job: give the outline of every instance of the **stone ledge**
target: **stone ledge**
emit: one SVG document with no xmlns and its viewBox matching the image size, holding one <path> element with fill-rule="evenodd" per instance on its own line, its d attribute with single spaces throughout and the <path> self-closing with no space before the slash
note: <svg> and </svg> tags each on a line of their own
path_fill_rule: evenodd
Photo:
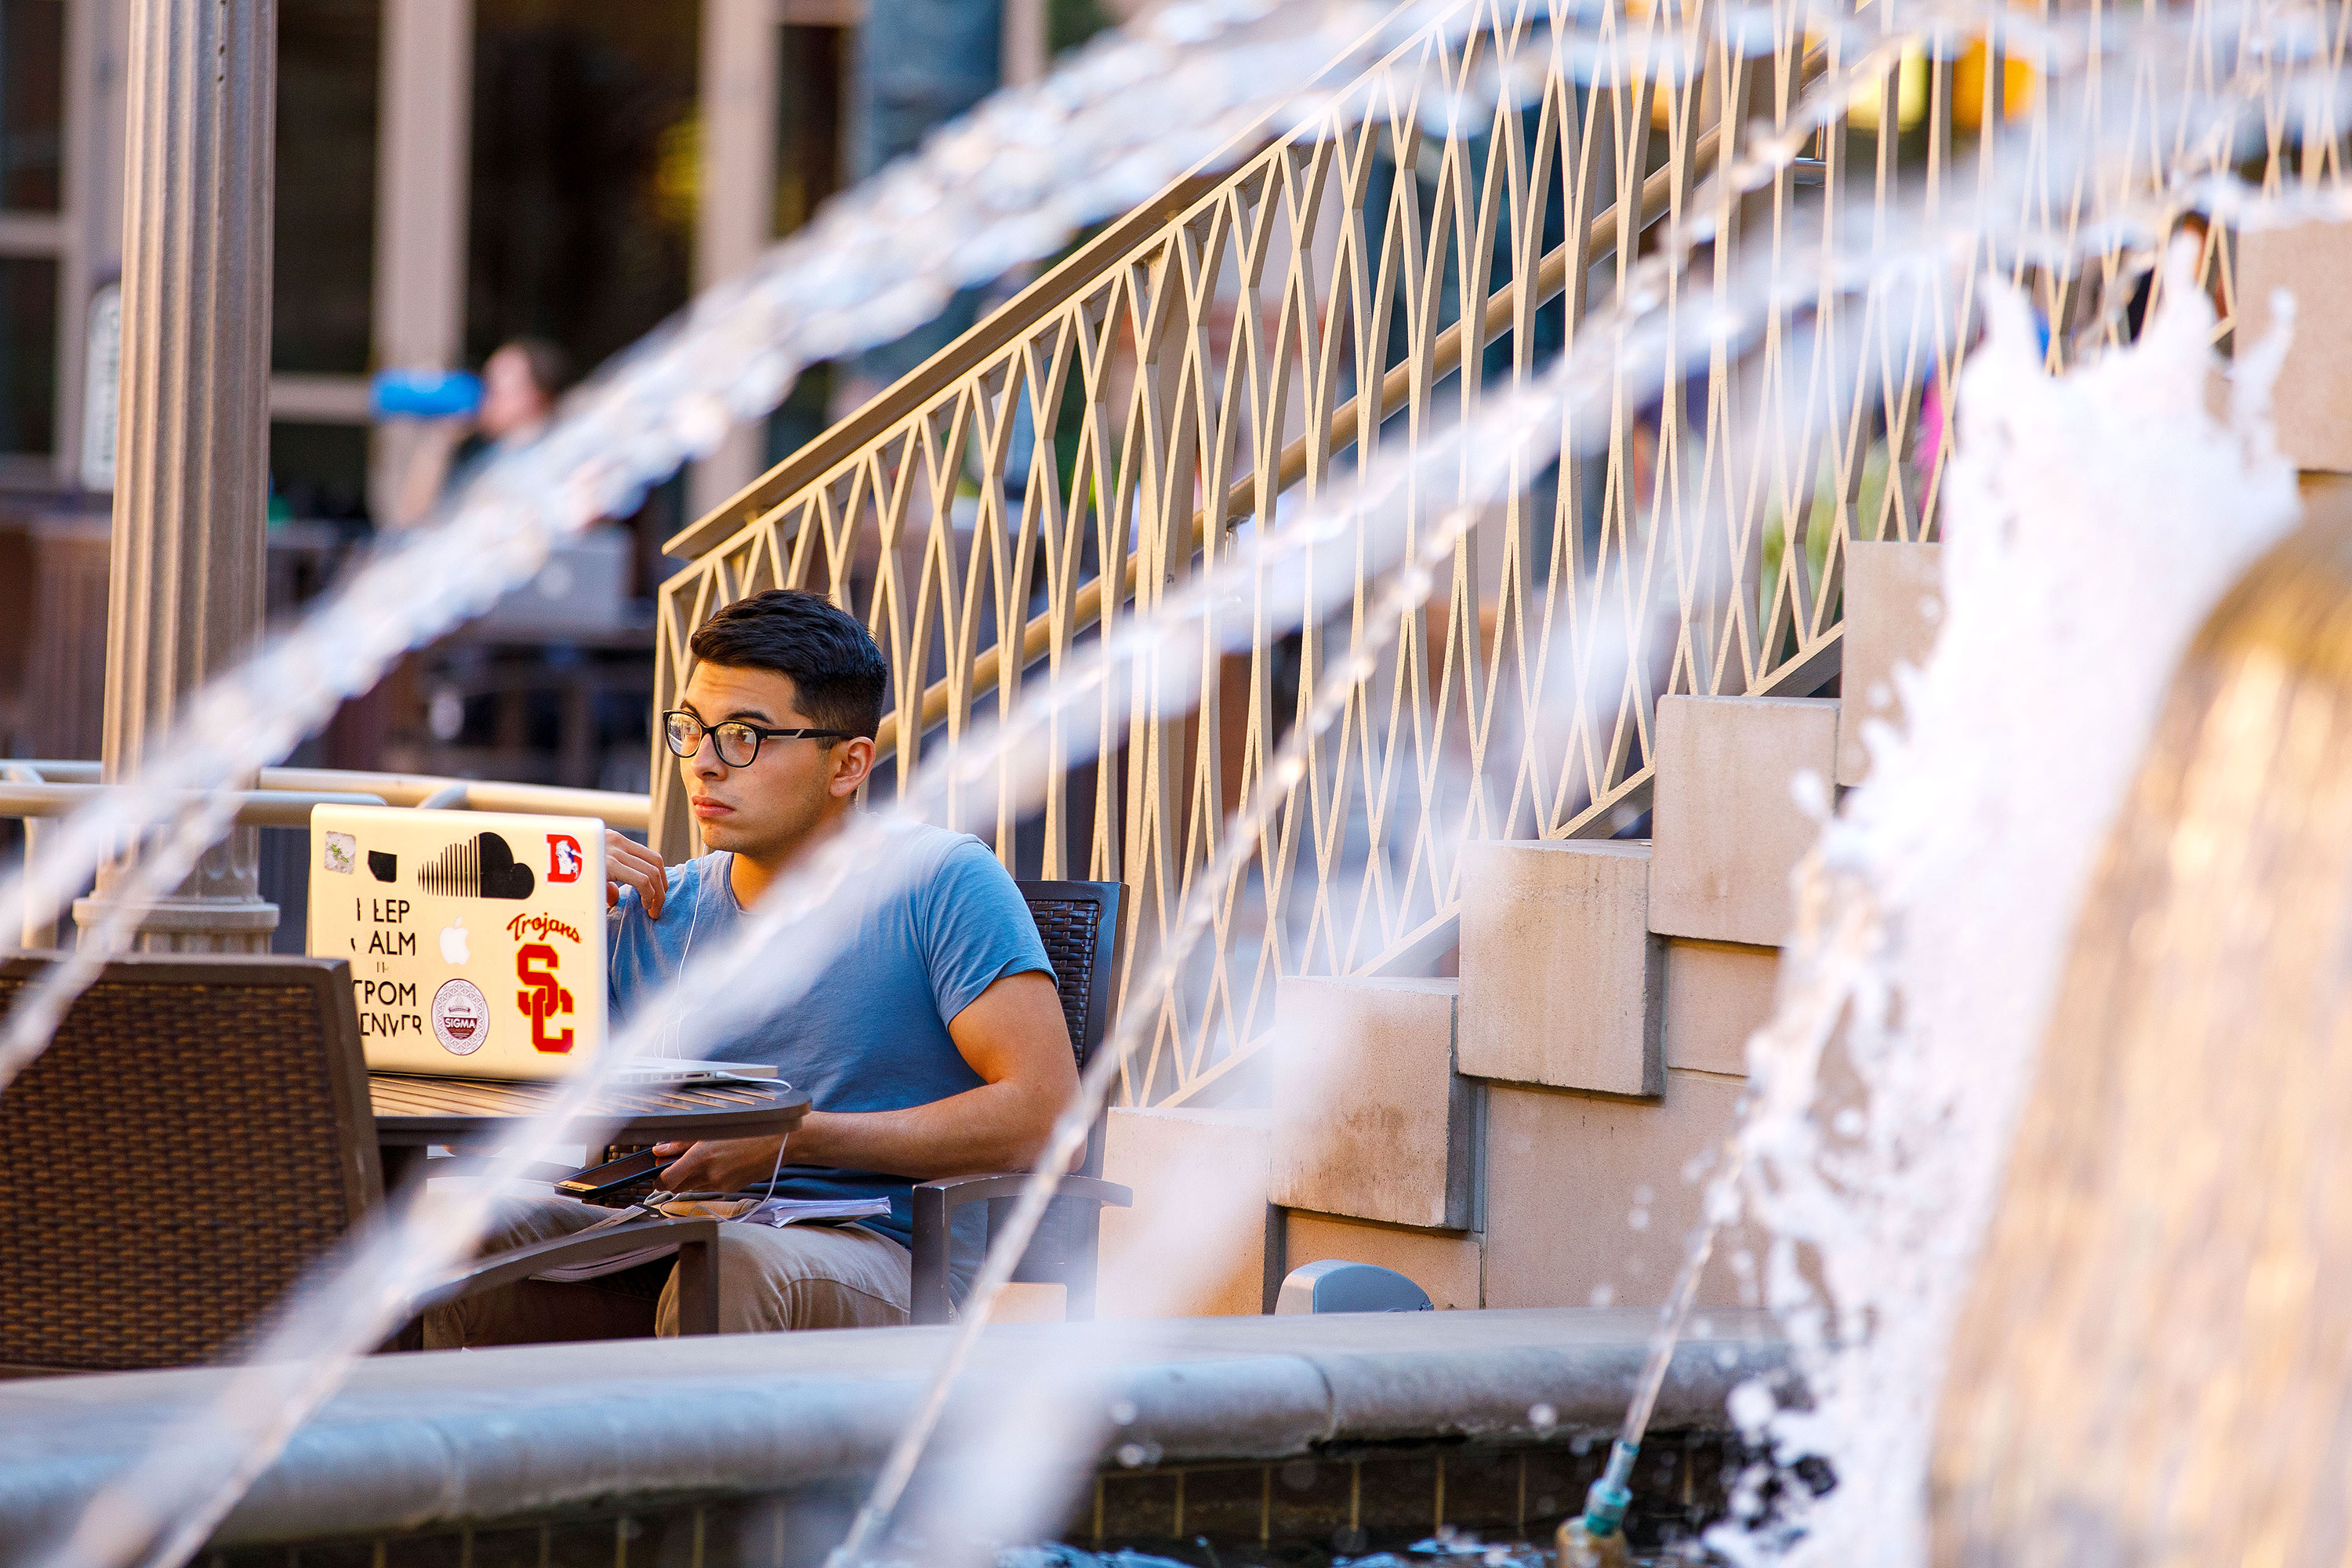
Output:
<svg viewBox="0 0 2352 1568">
<path fill-rule="evenodd" d="M 682 1494 L 758 1495 L 872 1470 L 907 1416 L 950 1330 L 904 1329 L 533 1347 L 370 1358 L 224 1522 L 216 1546 L 455 1525 L 602 1500 Z M 1130 1400 L 1139 1414 L 1104 1443 L 1156 1443 L 1164 1463 L 1293 1458 L 1353 1441 L 1567 1439 L 1608 1431 L 1620 1420 L 1655 1315 L 1647 1311 L 1531 1310 L 992 1327 L 948 1423 L 989 1409 L 1047 1352 L 1101 1363 L 1104 1401 Z M 100 1481 L 126 1466 L 152 1432 L 218 1391 L 230 1372 L 201 1369 L 31 1380 L 0 1384 L 0 1547 L 21 1552 L 64 1525 Z M 1680 1347 L 1656 1415 L 1659 1426 L 1720 1426 L 1727 1391 L 1741 1379 L 1783 1366 L 1786 1351 L 1760 1313 L 1711 1312 L 1715 1338 Z M 1552 1405 L 1558 1428 L 1538 1432 L 1529 1412 Z"/>
</svg>

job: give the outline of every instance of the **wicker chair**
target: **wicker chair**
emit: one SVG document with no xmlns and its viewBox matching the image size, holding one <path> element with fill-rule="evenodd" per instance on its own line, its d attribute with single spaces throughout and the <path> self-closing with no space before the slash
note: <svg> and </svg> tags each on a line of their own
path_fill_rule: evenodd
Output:
<svg viewBox="0 0 2352 1568">
<path fill-rule="evenodd" d="M 348 963 L 308 958 L 168 955 L 118 958 L 68 1011 L 50 1047 L 0 1094 L 0 1142 L 16 1157 L 14 1199 L 0 1213 L 0 1371 L 20 1373 L 183 1365 L 230 1357 L 267 1323 L 271 1309 L 383 1195 Z M 652 1226 L 563 1239 L 490 1258 L 415 1302 L 417 1310 L 556 1267 L 646 1246 Z M 662 1239 L 680 1244 L 682 1310 L 690 1331 L 715 1331 L 714 1221 L 665 1222 Z M 55 959 L 22 955 L 0 963 L 0 1006 Z"/>
<path fill-rule="evenodd" d="M 1078 1069 L 1082 1074 L 1108 1030 L 1118 931 L 1119 883 L 1024 880 L 1018 884 L 1035 919 L 1052 963 Z M 1062 1283 L 1066 1290 L 1066 1316 L 1076 1321 L 1094 1315 L 1100 1211 L 1106 1204 L 1128 1207 L 1133 1199 L 1129 1189 L 1100 1180 L 1106 1118 L 1097 1117 L 1079 1173 L 1065 1176 L 1013 1279 L 1019 1283 Z M 913 1191 L 912 1321 L 942 1324 L 953 1317 L 949 1226 L 955 1211 L 971 1203 L 987 1202 L 992 1221 L 1006 1211 L 1030 1176 L 1025 1173 L 968 1175 L 919 1184 Z"/>
</svg>

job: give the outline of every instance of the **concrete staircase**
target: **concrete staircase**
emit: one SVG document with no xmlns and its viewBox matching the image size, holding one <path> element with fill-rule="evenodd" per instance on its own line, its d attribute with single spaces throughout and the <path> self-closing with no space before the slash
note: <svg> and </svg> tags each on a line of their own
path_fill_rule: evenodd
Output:
<svg viewBox="0 0 2352 1568">
<path fill-rule="evenodd" d="M 1722 1144 L 1741 1098 L 1747 1037 L 1770 1015 L 1780 943 L 1794 923 L 1790 876 L 1817 831 L 1791 788 L 1801 773 L 1851 785 L 1867 772 L 1861 721 L 1894 712 L 1890 669 L 1922 657 L 1933 638 L 1937 544 L 1852 544 L 1845 565 L 1842 699 L 1665 698 L 1657 708 L 1652 839 L 1475 843 L 1464 854 L 1454 978 L 1300 978 L 1283 981 L 1260 1106 L 1114 1110 L 1105 1174 L 1138 1189 L 1135 1210 L 1105 1215 L 1105 1313 L 1258 1313 L 1286 1270 L 1327 1257 L 1378 1263 L 1412 1276 L 1441 1308 L 1653 1305 L 1664 1299 L 1697 1218 L 1699 1192 L 1685 1173 Z M 1219 1237 L 1213 1265 L 1174 1298 L 1150 1268 L 1115 1264 L 1123 1243 L 1195 1211 L 1242 1216 Z M 1740 1300 L 1738 1250 L 1712 1262 L 1701 1302 L 1732 1306 Z"/>
</svg>

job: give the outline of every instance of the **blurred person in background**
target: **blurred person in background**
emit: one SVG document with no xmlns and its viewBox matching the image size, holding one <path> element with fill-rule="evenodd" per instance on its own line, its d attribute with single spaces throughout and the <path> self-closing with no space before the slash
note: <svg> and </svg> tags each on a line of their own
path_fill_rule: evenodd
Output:
<svg viewBox="0 0 2352 1568">
<path fill-rule="evenodd" d="M 392 526 L 404 529 L 421 521 L 443 498 L 463 486 L 499 445 L 526 443 L 544 428 L 569 381 L 569 360 L 560 346 L 541 338 L 519 338 L 504 343 L 488 357 L 482 369 L 482 399 L 474 415 L 431 421 L 403 478 Z"/>
</svg>

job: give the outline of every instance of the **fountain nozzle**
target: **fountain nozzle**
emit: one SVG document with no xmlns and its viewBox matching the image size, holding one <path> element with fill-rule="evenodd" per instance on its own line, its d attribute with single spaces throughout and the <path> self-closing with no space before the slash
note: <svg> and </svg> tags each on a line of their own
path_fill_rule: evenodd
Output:
<svg viewBox="0 0 2352 1568">
<path fill-rule="evenodd" d="M 1613 1444 L 1605 1470 L 1588 1489 L 1583 1513 L 1564 1522 L 1557 1534 L 1559 1568 L 1613 1568 L 1628 1560 L 1622 1525 L 1632 1499 L 1630 1478 L 1640 1449 L 1638 1442 L 1620 1438 Z"/>
</svg>

